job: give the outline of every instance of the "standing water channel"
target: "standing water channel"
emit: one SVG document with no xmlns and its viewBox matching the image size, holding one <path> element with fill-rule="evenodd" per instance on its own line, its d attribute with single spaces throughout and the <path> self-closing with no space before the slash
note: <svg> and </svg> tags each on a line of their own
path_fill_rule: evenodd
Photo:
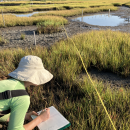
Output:
<svg viewBox="0 0 130 130">
<path fill-rule="evenodd" d="M 36 11 L 38 12 L 27 13 L 23 13 L 25 14 L 21 13 L 20 14 L 14 13 L 10 13 L 18 17 L 30 17 L 34 14 L 43 13 L 47 13 L 49 11 Z"/>
<path fill-rule="evenodd" d="M 112 15 L 107 13 L 108 14 L 97 14 L 89 16 L 86 16 L 78 17 L 71 20 L 78 21 L 86 22 L 88 24 L 102 26 L 117 26 L 121 25 L 125 23 L 129 23 L 129 18 L 120 18 L 122 17 Z"/>
</svg>

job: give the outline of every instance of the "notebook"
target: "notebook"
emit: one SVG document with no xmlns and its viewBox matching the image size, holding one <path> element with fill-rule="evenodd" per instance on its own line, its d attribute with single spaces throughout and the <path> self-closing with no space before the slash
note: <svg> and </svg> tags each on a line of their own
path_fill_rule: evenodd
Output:
<svg viewBox="0 0 130 130">
<path fill-rule="evenodd" d="M 52 106 L 48 108 L 50 108 L 50 118 L 47 120 L 39 124 L 38 127 L 40 130 L 63 130 L 71 125 L 69 121 L 53 106 Z M 32 119 L 34 119 L 38 116 L 33 115 L 31 115 Z M 42 110 L 36 113 L 38 113 L 39 115 Z"/>
</svg>

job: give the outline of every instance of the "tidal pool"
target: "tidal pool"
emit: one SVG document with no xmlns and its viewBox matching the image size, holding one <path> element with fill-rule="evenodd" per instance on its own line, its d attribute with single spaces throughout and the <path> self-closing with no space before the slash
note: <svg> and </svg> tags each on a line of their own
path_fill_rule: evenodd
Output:
<svg viewBox="0 0 130 130">
<path fill-rule="evenodd" d="M 80 21 L 85 22 L 92 25 L 105 26 L 116 26 L 121 25 L 125 23 L 129 23 L 129 21 L 130 23 L 129 18 L 122 18 L 118 16 L 116 16 L 109 14 L 99 14 L 95 15 L 87 16 L 78 17 L 71 20 L 78 21 L 76 20 Z"/>
</svg>

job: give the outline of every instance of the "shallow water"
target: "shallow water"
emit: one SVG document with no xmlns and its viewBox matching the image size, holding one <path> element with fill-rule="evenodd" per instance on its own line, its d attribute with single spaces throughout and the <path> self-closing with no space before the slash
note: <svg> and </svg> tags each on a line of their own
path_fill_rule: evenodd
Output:
<svg viewBox="0 0 130 130">
<path fill-rule="evenodd" d="M 38 12 L 26 13 L 22 14 L 18 14 L 12 13 L 14 15 L 18 17 L 30 17 L 34 14 L 41 13 L 47 13 L 49 11 L 36 11 Z"/>
<path fill-rule="evenodd" d="M 99 14 L 88 16 L 78 17 L 74 19 L 71 20 L 78 21 L 76 20 L 80 21 L 85 22 L 92 25 L 105 26 L 116 26 L 123 25 L 125 23 L 130 23 L 130 19 L 128 18 L 129 19 L 121 18 L 122 17 L 112 15 L 108 13 L 109 14 Z"/>
</svg>

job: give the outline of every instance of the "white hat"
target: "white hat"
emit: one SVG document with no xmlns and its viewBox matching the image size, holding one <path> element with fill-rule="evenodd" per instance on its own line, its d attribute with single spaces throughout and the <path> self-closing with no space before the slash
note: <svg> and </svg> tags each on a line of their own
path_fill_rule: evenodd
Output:
<svg viewBox="0 0 130 130">
<path fill-rule="evenodd" d="M 23 57 L 20 62 L 18 68 L 14 70 L 14 71 L 8 74 L 10 76 L 16 79 L 23 81 L 28 81 L 34 84 L 38 85 L 43 84 L 49 81 L 53 78 L 53 75 L 48 71 L 44 68 L 41 58 L 37 57 L 38 56 L 29 55 L 24 57 Z"/>
</svg>

